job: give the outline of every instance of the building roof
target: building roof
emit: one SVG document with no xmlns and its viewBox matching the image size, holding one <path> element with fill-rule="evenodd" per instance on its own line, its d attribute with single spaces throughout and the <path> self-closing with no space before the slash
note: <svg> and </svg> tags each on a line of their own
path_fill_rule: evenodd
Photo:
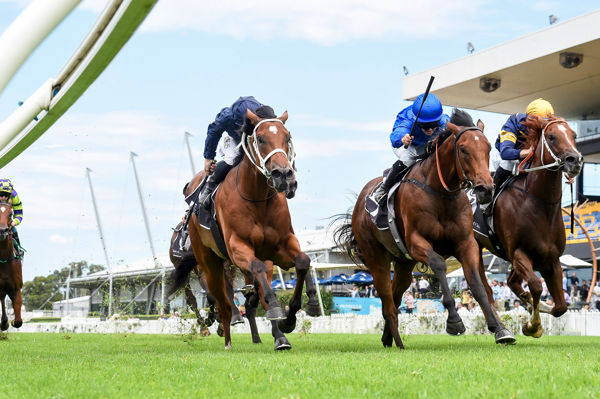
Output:
<svg viewBox="0 0 600 399">
<path fill-rule="evenodd" d="M 539 31 L 469 55 L 434 68 L 405 77 L 403 84 L 403 98 L 410 101 L 424 91 L 430 76 L 435 76 L 432 90 L 445 105 L 508 114 L 525 111 L 526 105 L 535 98 L 542 97 L 553 103 L 556 114 L 567 119 L 600 119 L 600 98 L 597 94 L 600 89 L 600 9 L 548 27 Z M 560 65 L 559 58 L 562 52 L 571 52 L 583 54 L 583 60 L 580 65 L 569 69 Z M 491 78 L 500 79 L 500 88 L 487 94 L 479 88 L 481 78 Z"/>
</svg>

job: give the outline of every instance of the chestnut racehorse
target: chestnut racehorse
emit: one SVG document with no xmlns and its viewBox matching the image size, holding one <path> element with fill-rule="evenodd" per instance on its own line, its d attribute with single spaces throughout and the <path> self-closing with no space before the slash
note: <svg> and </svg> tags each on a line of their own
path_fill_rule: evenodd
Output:
<svg viewBox="0 0 600 399">
<path fill-rule="evenodd" d="M 478 273 L 479 253 L 472 229 L 473 216 L 469 202 L 463 188 L 469 186 L 474 188 L 480 202 L 485 203 L 492 199 L 493 183 L 488 167 L 490 144 L 482 132 L 484 124 L 479 121 L 476 127 L 468 113 L 455 109 L 446 130 L 435 139 L 435 152 L 411 168 L 398 188 L 394 204 L 397 229 L 409 253 L 409 257 L 401 256 L 389 230 L 378 230 L 365 208 L 365 197 L 369 195 L 381 178 L 372 179 L 360 193 L 353 212 L 351 221 L 339 227 L 335 232 L 336 241 L 346 248 L 351 255 L 356 254 L 371 271 L 376 289 L 382 301 L 382 311 L 385 321 L 382 343 L 387 347 L 392 346 L 392 339 L 400 349 L 404 348 L 398 329 L 397 309 L 400 305 L 402 296 L 411 283 L 413 268 L 418 261 L 428 264 L 437 276 L 443 293 L 443 305 L 448 311 L 446 332 L 456 335 L 464 332 L 465 328 L 458 314 L 447 282 L 445 257 L 454 256 L 461 262 L 467 280 L 476 299 L 482 308 L 490 331 L 495 333 L 496 342 L 503 343 L 514 342 L 514 338 L 501 322 L 489 302 L 485 288 Z M 390 264 L 394 267 L 393 282 L 390 282 Z"/>
<path fill-rule="evenodd" d="M 5 297 L 8 295 L 13 305 L 14 313 L 14 319 L 11 324 L 13 327 L 18 328 L 22 325 L 21 313 L 22 301 L 21 289 L 23 285 L 22 276 L 22 264 L 20 259 L 15 256 L 13 240 L 12 223 L 12 204 L 9 202 L 0 202 L 0 299 L 2 310 L 2 314 L 0 324 L 0 330 L 4 331 L 8 329 L 9 325 L 5 305 Z"/>
<path fill-rule="evenodd" d="M 551 118 L 547 120 L 537 117 L 529 117 L 523 123 L 528 129 L 528 138 L 524 148 L 532 148 L 536 150 L 531 156 L 531 165 L 524 171 L 520 165 L 521 174 L 508 183 L 497 199 L 493 211 L 494 228 L 504 253 L 513 266 L 507 281 L 510 288 L 527 306 L 532 316 L 530 322 L 523 326 L 523 334 L 539 338 L 543 333 L 539 312 L 544 311 L 558 317 L 565 313 L 567 309 L 562 287 L 562 270 L 559 258 L 565 249 L 566 239 L 561 211 L 562 181 L 563 172 L 570 178 L 576 177 L 581 171 L 583 159 L 575 144 L 575 133 L 563 118 Z M 555 303 L 553 308 L 540 302 L 542 283 L 533 271 L 538 270 L 546 281 L 548 289 Z M 490 242 L 477 235 L 478 242 L 500 257 Z M 521 284 L 524 279 L 528 282 L 530 292 L 524 292 Z M 492 298 L 492 290 L 488 287 L 488 297 Z M 480 263 L 480 273 L 483 277 L 483 265 Z"/>
<path fill-rule="evenodd" d="M 287 349 L 291 347 L 282 332 L 291 332 L 296 326 L 296 313 L 300 308 L 305 278 L 310 266 L 310 258 L 301 251 L 298 240 L 294 234 L 286 198 L 293 198 L 297 185 L 294 170 L 294 152 L 290 134 L 284 124 L 288 118 L 287 111 L 281 116 L 262 119 L 249 110 L 242 131 L 241 144 L 244 150 L 243 159 L 226 177 L 214 197 L 217 222 L 224 239 L 229 259 L 246 274 L 251 275 L 258 293 L 262 293 L 268 307 L 267 318 L 272 321 L 272 333 L 275 339 L 275 349 Z M 219 314 L 224 327 L 225 349 L 231 348 L 230 324 L 231 316 L 231 304 L 226 294 L 223 261 L 225 254 L 221 254 L 210 232 L 200 226 L 195 213 L 189 222 L 189 234 L 196 261 L 204 271 L 210 292 L 217 301 Z M 295 267 L 297 275 L 297 283 L 286 317 L 269 283 L 274 264 L 286 270 Z M 307 285 L 308 309 L 319 309 L 314 286 Z M 182 282 L 191 269 L 181 267 L 176 270 L 176 281 Z M 198 186 L 205 173 L 201 171 L 189 184 L 190 190 Z"/>
</svg>

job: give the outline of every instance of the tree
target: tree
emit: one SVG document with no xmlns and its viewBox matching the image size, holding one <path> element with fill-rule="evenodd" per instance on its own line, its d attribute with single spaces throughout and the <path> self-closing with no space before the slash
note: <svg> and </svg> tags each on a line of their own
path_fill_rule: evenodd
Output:
<svg viewBox="0 0 600 399">
<path fill-rule="evenodd" d="M 90 265 L 85 261 L 71 262 L 68 266 L 61 269 L 53 271 L 50 275 L 44 277 L 42 276 L 35 277 L 32 281 L 25 282 L 22 289 L 23 301 L 27 309 L 31 310 L 36 309 L 52 310 L 52 302 L 60 301 L 65 298 L 66 282 L 70 272 L 72 278 L 79 277 L 105 269 L 100 265 Z"/>
</svg>

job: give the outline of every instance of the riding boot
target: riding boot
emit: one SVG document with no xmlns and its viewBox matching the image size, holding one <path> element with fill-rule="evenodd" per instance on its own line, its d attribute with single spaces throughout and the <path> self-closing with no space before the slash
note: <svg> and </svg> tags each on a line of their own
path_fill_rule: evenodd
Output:
<svg viewBox="0 0 600 399">
<path fill-rule="evenodd" d="M 402 161 L 398 160 L 393 165 L 387 176 L 383 178 L 382 184 L 371 194 L 371 199 L 381 205 L 379 202 L 386 198 L 389 191 L 397 181 L 399 176 L 407 167 Z"/>
<path fill-rule="evenodd" d="M 206 182 L 199 195 L 198 200 L 199 204 L 207 210 L 210 206 L 210 197 L 213 192 L 218 185 L 223 181 L 229 171 L 233 167 L 224 161 L 218 162 L 212 175 L 209 176 Z"/>
<path fill-rule="evenodd" d="M 14 247 L 16 251 L 16 253 L 18 257 L 22 257 L 24 255 L 24 251 L 20 244 L 20 240 L 16 228 L 13 226 L 12 230 L 14 243 Z"/>
<path fill-rule="evenodd" d="M 512 172 L 505 169 L 501 167 L 498 167 L 494 175 L 494 183 L 496 190 L 497 191 L 507 179 L 508 177 L 512 175 Z"/>
</svg>

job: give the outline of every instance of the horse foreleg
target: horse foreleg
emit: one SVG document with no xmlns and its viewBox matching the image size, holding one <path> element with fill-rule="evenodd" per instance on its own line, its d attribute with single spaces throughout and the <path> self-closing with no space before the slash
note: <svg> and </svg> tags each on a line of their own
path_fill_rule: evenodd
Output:
<svg viewBox="0 0 600 399">
<path fill-rule="evenodd" d="M 550 312 L 554 317 L 559 317 L 567 311 L 567 305 L 564 296 L 564 292 L 562 286 L 562 270 L 559 259 L 557 259 L 550 270 L 545 270 L 542 274 L 546 282 L 548 290 L 554 301 L 554 306 Z"/>
<path fill-rule="evenodd" d="M 6 312 L 5 301 L 5 294 L 2 294 L 0 299 L 2 311 L 2 314 L 0 324 L 0 330 L 5 331 L 7 330 L 9 326 L 8 319 Z"/>
<path fill-rule="evenodd" d="M 479 304 L 486 320 L 489 331 L 495 334 L 495 339 L 496 343 L 511 344 L 515 343 L 515 338 L 507 328 L 502 323 L 492 305 L 493 301 L 493 295 L 491 300 L 485 287 L 489 287 L 486 279 L 484 284 L 481 278 L 480 270 L 484 268 L 478 247 L 474 240 L 472 242 L 464 241 L 457 249 L 457 258 L 462 265 L 465 277 L 475 299 Z"/>
<path fill-rule="evenodd" d="M 446 332 L 452 335 L 459 335 L 464 333 L 466 329 L 460 317 L 457 312 L 454 299 L 451 294 L 446 276 L 447 266 L 443 257 L 436 253 L 433 249 L 430 243 L 418 234 L 412 234 L 408 249 L 414 259 L 428 264 L 434 272 L 439 281 L 442 292 L 442 302 L 448 313 Z"/>
<path fill-rule="evenodd" d="M 11 296 L 11 300 L 13 305 L 14 313 L 14 319 L 11 325 L 16 328 L 20 328 L 23 324 L 21 316 L 22 300 L 22 296 L 21 291 L 19 288 L 13 296 Z"/>
<path fill-rule="evenodd" d="M 305 253 L 299 252 L 295 259 L 295 266 L 297 274 L 297 280 L 293 295 L 289 303 L 289 309 L 285 320 L 281 320 L 278 324 L 279 329 L 284 332 L 289 333 L 293 331 L 296 325 L 297 320 L 296 317 L 296 312 L 301 308 L 303 289 L 310 266 L 310 259 Z"/>
<path fill-rule="evenodd" d="M 533 309 L 529 312 L 532 314 L 530 321 L 525 324 L 522 329 L 523 334 L 532 337 L 538 338 L 544 333 L 541 324 L 541 319 L 539 313 L 539 302 L 542 289 L 540 280 L 533 271 L 532 263 L 530 259 L 523 250 L 517 249 L 514 254 L 513 261 L 513 266 L 519 275 L 526 279 L 529 285 L 530 292 L 521 292 L 520 298 L 528 303 L 531 303 Z"/>
</svg>

